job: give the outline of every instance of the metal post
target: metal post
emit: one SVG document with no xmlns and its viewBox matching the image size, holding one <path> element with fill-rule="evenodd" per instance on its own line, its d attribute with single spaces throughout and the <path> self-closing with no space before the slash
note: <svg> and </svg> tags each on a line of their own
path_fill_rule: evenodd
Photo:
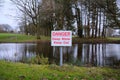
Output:
<svg viewBox="0 0 120 80">
<path fill-rule="evenodd" d="M 61 46 L 60 48 L 60 66 L 64 65 L 63 64 L 63 51 Z"/>
</svg>

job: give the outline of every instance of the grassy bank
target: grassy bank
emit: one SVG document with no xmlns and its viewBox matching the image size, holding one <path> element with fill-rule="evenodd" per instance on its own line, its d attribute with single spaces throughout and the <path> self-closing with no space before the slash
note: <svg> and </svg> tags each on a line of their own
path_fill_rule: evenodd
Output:
<svg viewBox="0 0 120 80">
<path fill-rule="evenodd" d="M 84 38 L 74 37 L 73 39 L 73 43 L 120 43 L 120 37 L 115 37 L 117 38 L 113 37 L 101 38 Z"/>
<path fill-rule="evenodd" d="M 0 80 L 120 80 L 120 69 L 103 68 L 91 67 L 90 68 L 86 67 L 78 67 L 69 65 L 65 65 L 61 67 L 60 66 L 52 65 L 36 65 L 28 64 L 16 63 L 10 62 L 0 61 Z"/>
<path fill-rule="evenodd" d="M 6 33 L 0 33 L 0 42 L 34 42 L 38 41 L 35 36 L 28 35 L 20 34 Z M 41 40 L 44 40 L 42 41 L 46 40 L 50 40 L 50 37 L 41 36 Z"/>
<path fill-rule="evenodd" d="M 50 42 L 51 37 L 50 39 L 50 37 L 42 36 L 41 35 L 41 39 L 37 40 L 35 36 L 20 34 L 6 33 L 0 33 L 0 42 L 37 42 L 35 41 L 42 42 Z M 85 38 L 73 37 L 73 38 L 72 42 L 75 43 L 120 43 L 120 38 L 114 38 L 116 37 L 110 38 L 111 37 L 107 38 Z"/>
</svg>

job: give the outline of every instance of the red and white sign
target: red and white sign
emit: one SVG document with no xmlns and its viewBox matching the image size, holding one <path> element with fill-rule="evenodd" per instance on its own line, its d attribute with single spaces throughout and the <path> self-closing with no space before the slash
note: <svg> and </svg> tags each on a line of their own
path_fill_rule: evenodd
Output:
<svg viewBox="0 0 120 80">
<path fill-rule="evenodd" d="M 51 34 L 51 46 L 72 46 L 72 31 L 52 31 Z"/>
</svg>

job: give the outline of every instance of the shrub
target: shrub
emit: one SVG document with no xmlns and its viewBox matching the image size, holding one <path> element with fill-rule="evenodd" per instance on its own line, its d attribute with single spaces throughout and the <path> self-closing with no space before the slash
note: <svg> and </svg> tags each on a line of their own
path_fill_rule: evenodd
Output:
<svg viewBox="0 0 120 80">
<path fill-rule="evenodd" d="M 43 55 L 39 56 L 41 55 L 36 55 L 36 56 L 31 58 L 29 62 L 33 64 L 40 64 L 45 65 L 49 63 L 48 58 L 45 58 Z"/>
</svg>

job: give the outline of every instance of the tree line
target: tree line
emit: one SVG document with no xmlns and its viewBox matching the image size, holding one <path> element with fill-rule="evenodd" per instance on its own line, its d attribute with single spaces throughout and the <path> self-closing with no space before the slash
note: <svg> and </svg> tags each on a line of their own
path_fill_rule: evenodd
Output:
<svg viewBox="0 0 120 80">
<path fill-rule="evenodd" d="M 12 33 L 14 32 L 11 26 L 7 24 L 0 24 L 0 33 L 7 33 L 5 32 L 9 33 L 7 32 Z"/>
<path fill-rule="evenodd" d="M 77 34 L 80 38 L 85 37 L 97 38 L 98 37 L 105 37 L 107 27 L 113 27 L 111 28 L 118 27 L 118 28 L 120 27 L 120 23 L 119 19 L 120 15 L 116 0 L 11 0 L 17 7 L 21 12 L 22 14 L 22 16 L 20 16 L 21 21 L 19 25 L 21 31 L 22 31 L 27 34 L 36 35 L 38 39 L 40 39 L 40 35 L 50 36 L 51 30 L 71 30 Z"/>
</svg>

